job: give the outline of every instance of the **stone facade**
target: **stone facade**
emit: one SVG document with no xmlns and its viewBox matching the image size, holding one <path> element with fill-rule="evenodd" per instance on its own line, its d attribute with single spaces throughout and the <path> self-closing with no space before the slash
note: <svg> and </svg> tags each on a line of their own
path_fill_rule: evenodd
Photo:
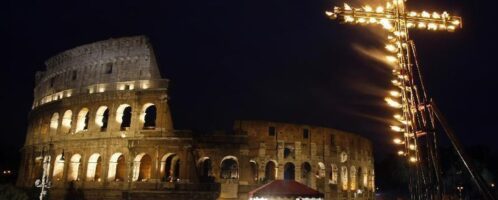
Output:
<svg viewBox="0 0 498 200">
<path fill-rule="evenodd" d="M 262 121 L 235 121 L 232 133 L 195 133 L 174 129 L 168 102 L 168 80 L 161 78 L 152 48 L 145 36 L 137 36 L 106 40 L 82 46 L 61 53 L 46 61 L 47 71 L 37 73 L 33 109 L 29 115 L 29 125 L 25 144 L 21 151 L 22 157 L 17 184 L 22 187 L 32 187 L 36 179 L 42 176 L 44 162 L 48 167 L 46 173 L 52 182 L 50 193 L 51 199 L 61 199 L 72 185 L 82 190 L 87 199 L 247 199 L 247 192 L 266 182 L 276 179 L 294 179 L 324 193 L 327 199 L 374 199 L 374 177 L 372 145 L 368 140 L 359 136 L 330 128 Z"/>
</svg>

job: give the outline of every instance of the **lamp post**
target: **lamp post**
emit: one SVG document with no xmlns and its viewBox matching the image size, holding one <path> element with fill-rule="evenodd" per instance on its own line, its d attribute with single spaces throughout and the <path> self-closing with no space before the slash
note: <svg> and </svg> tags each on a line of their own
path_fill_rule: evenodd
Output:
<svg viewBox="0 0 498 200">
<path fill-rule="evenodd" d="M 457 190 L 459 191 L 459 199 L 462 200 L 462 190 L 464 189 L 463 186 L 457 186 Z"/>
<path fill-rule="evenodd" d="M 42 153 L 43 165 L 43 169 L 42 178 L 35 181 L 35 186 L 41 188 L 39 199 L 42 200 L 47 193 L 47 189 L 49 189 L 50 188 L 52 184 L 48 177 L 50 168 L 51 156 L 50 157 L 51 147 L 54 145 L 50 142 L 48 152 L 49 152 L 47 157 L 45 154 L 45 147 L 42 148 Z M 64 152 L 64 148 L 62 151 L 62 155 L 60 159 L 60 160 L 64 161 L 65 159 Z"/>
<path fill-rule="evenodd" d="M 48 178 L 50 159 L 51 161 L 50 155 L 46 156 L 45 155 L 45 147 L 43 147 L 42 152 L 43 165 L 43 169 L 42 178 L 35 181 L 35 186 L 41 188 L 40 194 L 39 197 L 40 200 L 43 200 L 44 196 L 46 196 L 47 192 L 46 189 L 49 189 L 51 186 L 51 182 Z M 50 151 L 51 144 L 49 147 L 49 153 Z"/>
</svg>

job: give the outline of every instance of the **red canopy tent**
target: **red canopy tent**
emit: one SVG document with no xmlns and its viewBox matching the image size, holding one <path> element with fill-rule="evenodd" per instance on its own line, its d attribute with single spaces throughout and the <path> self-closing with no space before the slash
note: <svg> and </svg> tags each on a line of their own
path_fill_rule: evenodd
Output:
<svg viewBox="0 0 498 200">
<path fill-rule="evenodd" d="M 249 199 L 268 199 L 268 200 L 277 198 L 282 199 L 282 198 L 289 199 L 323 199 L 325 195 L 321 193 L 298 182 L 291 180 L 276 180 L 271 182 L 253 190 L 249 192 Z"/>
</svg>

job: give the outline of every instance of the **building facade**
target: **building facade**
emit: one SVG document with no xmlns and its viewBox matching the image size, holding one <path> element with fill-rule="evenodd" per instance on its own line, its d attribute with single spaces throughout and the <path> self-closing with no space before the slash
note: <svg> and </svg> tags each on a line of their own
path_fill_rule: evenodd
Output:
<svg viewBox="0 0 498 200">
<path fill-rule="evenodd" d="M 168 80 L 161 77 L 152 46 L 144 35 L 106 40 L 78 47 L 63 52 L 46 61 L 46 71 L 36 73 L 33 108 L 29 115 L 29 123 L 25 144 L 21 151 L 22 157 L 17 186 L 30 187 L 45 173 L 52 183 L 49 194 L 51 199 L 62 199 L 72 187 L 80 189 L 88 199 L 246 199 L 249 191 L 269 181 L 277 179 L 294 179 L 325 194 L 326 199 L 374 199 L 373 147 L 370 141 L 357 135 L 329 128 L 263 121 L 236 121 L 231 133 L 196 133 L 174 129 L 168 102 Z"/>
</svg>

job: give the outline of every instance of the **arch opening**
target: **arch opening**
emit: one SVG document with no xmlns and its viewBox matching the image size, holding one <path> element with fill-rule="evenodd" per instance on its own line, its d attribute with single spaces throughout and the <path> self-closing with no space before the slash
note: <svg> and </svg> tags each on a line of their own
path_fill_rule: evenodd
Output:
<svg viewBox="0 0 498 200">
<path fill-rule="evenodd" d="M 174 182 L 179 180 L 180 166 L 180 160 L 178 155 L 174 153 L 169 153 L 165 155 L 164 155 L 161 161 L 162 180 L 168 182 Z"/>
<path fill-rule="evenodd" d="M 325 164 L 321 162 L 318 162 L 318 168 L 316 174 L 317 178 L 324 178 L 326 175 L 326 171 Z"/>
<path fill-rule="evenodd" d="M 368 186 L 368 173 L 366 169 L 361 167 L 359 167 L 358 171 L 359 175 L 358 182 L 359 186 L 361 182 L 361 189 L 367 188 Z"/>
<path fill-rule="evenodd" d="M 148 154 L 142 153 L 138 155 L 137 155 L 134 160 L 133 171 L 133 176 L 132 180 L 135 181 L 140 181 L 144 182 L 149 180 L 151 177 L 152 161 L 151 157 Z"/>
<path fill-rule="evenodd" d="M 232 156 L 227 156 L 223 158 L 220 167 L 220 178 L 223 179 L 238 179 L 239 177 L 238 160 L 236 157 Z"/>
<path fill-rule="evenodd" d="M 277 165 L 275 161 L 268 161 L 265 167 L 265 180 L 267 181 L 274 180 L 276 179 L 277 171 Z"/>
<path fill-rule="evenodd" d="M 259 178 L 259 174 L 258 165 L 256 161 L 252 160 L 250 161 L 251 177 L 254 182 L 257 182 Z"/>
<path fill-rule="evenodd" d="M 64 165 L 64 160 L 62 160 L 62 154 L 60 154 L 57 156 L 56 157 L 54 165 L 53 178 L 55 181 L 61 181 L 63 177 Z"/>
<path fill-rule="evenodd" d="M 307 162 L 303 162 L 301 166 L 301 175 L 303 183 L 304 184 L 308 186 L 311 186 L 311 165 Z"/>
<path fill-rule="evenodd" d="M 101 154 L 95 153 L 91 155 L 88 162 L 87 173 L 87 181 L 96 181 L 100 182 L 101 181 L 102 171 L 102 159 L 100 155 Z"/>
<path fill-rule="evenodd" d="M 143 124 L 143 129 L 147 130 L 150 129 L 155 129 L 156 125 L 157 109 L 157 108 L 154 104 L 150 103 L 148 103 L 143 106 L 142 111 L 140 117 L 140 119 Z"/>
<path fill-rule="evenodd" d="M 79 113 L 78 116 L 76 130 L 76 132 L 79 132 L 88 130 L 89 115 L 89 111 L 88 108 L 82 108 Z"/>
<path fill-rule="evenodd" d="M 332 184 L 337 184 L 338 180 L 338 168 L 336 164 L 331 164 L 331 172 L 330 181 L 328 181 Z"/>
<path fill-rule="evenodd" d="M 51 118 L 50 125 L 50 131 L 51 133 L 55 133 L 57 130 L 59 126 L 59 115 L 58 113 L 54 113 Z"/>
<path fill-rule="evenodd" d="M 347 190 L 348 188 L 348 170 L 346 166 L 341 166 L 341 185 L 343 190 Z"/>
<path fill-rule="evenodd" d="M 290 158 L 288 157 L 294 158 L 293 148 L 292 148 L 288 146 L 284 148 L 284 157 L 285 159 Z"/>
<path fill-rule="evenodd" d="M 79 181 L 79 176 L 78 178 L 79 172 L 81 157 L 81 155 L 79 154 L 74 154 L 71 158 L 70 160 L 68 172 L 68 181 Z"/>
<path fill-rule="evenodd" d="M 125 157 L 121 154 L 123 153 L 115 153 L 111 156 L 109 164 L 108 179 L 110 181 L 114 181 L 118 182 L 120 181 L 124 181 L 126 176 L 126 168 Z"/>
<path fill-rule="evenodd" d="M 199 158 L 198 165 L 199 173 L 201 182 L 214 182 L 214 178 L 212 172 L 212 162 L 210 158 L 208 157 L 204 157 L 200 159 Z"/>
<path fill-rule="evenodd" d="M 34 168 L 32 176 L 33 176 L 33 180 L 37 179 L 41 179 L 43 174 L 43 157 L 40 156 L 35 158 Z"/>
<path fill-rule="evenodd" d="M 289 162 L 284 165 L 284 180 L 295 180 L 295 165 L 293 163 Z"/>
<path fill-rule="evenodd" d="M 352 191 L 356 190 L 357 186 L 357 171 L 355 167 L 356 166 L 351 166 L 350 171 L 350 188 Z"/>
<path fill-rule="evenodd" d="M 100 106 L 97 111 L 95 119 L 95 123 L 100 127 L 100 131 L 103 132 L 107 130 L 109 114 L 109 110 L 107 106 Z"/>
<path fill-rule="evenodd" d="M 121 131 L 125 131 L 128 130 L 131 124 L 132 110 L 131 106 L 127 104 L 121 104 L 118 108 L 117 110 L 116 119 L 117 122 L 120 123 L 120 129 Z"/>
<path fill-rule="evenodd" d="M 63 116 L 61 126 L 62 124 L 62 133 L 69 133 L 71 131 L 72 117 L 72 111 L 70 110 L 66 110 Z"/>
</svg>

